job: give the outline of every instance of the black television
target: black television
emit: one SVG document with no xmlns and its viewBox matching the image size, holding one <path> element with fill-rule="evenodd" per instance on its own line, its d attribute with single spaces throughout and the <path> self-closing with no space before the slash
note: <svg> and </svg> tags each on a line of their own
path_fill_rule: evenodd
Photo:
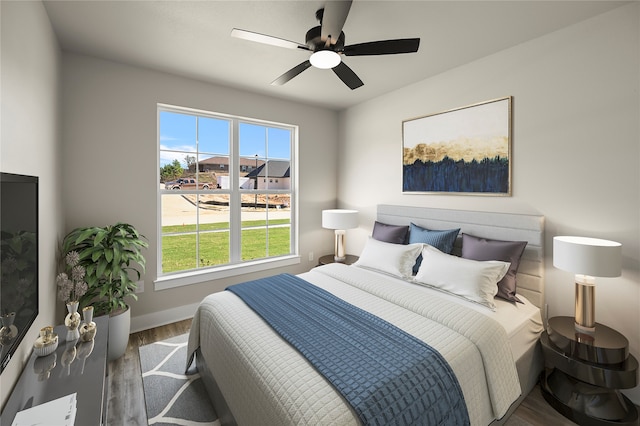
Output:
<svg viewBox="0 0 640 426">
<path fill-rule="evenodd" d="M 0 172 L 0 338 L 1 349 L 0 358 L 0 373 L 4 370 L 38 314 L 39 307 L 38 260 L 38 177 Z"/>
</svg>

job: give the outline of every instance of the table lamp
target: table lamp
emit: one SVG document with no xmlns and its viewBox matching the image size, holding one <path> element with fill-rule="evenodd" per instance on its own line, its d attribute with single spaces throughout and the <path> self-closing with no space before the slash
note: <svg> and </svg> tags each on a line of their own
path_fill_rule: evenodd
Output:
<svg viewBox="0 0 640 426">
<path fill-rule="evenodd" d="M 346 229 L 356 228 L 358 225 L 358 211 L 354 210 L 336 209 L 330 210 L 322 210 L 322 224 L 323 228 L 334 229 L 335 231 L 334 258 L 335 262 L 344 262 L 346 258 L 345 245 L 345 239 Z"/>
<path fill-rule="evenodd" d="M 617 277 L 621 275 L 621 244 L 617 242 L 586 237 L 566 236 L 556 236 L 553 240 L 553 264 L 556 268 L 575 273 L 575 327 L 578 332 L 595 332 L 595 277 Z"/>
</svg>

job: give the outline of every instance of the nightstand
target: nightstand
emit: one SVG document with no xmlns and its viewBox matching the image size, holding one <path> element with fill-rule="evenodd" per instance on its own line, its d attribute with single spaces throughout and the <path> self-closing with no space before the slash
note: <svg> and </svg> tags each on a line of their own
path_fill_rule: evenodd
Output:
<svg viewBox="0 0 640 426">
<path fill-rule="evenodd" d="M 564 416 L 581 425 L 638 425 L 638 411 L 634 404 L 617 390 L 631 388 L 637 385 L 638 361 L 628 353 L 628 341 L 621 333 L 601 324 L 597 324 L 593 333 L 580 333 L 575 330 L 573 317 L 554 317 L 549 320 L 548 327 L 542 334 L 540 339 L 545 361 L 545 370 L 541 377 L 541 388 L 545 400 Z"/>
<path fill-rule="evenodd" d="M 334 260 L 334 256 L 332 253 L 331 255 L 327 255 L 321 256 L 318 260 L 318 264 L 320 265 L 324 265 L 332 263 L 336 263 Z M 346 258 L 344 262 L 340 262 L 340 263 L 344 263 L 346 265 L 350 265 L 356 262 L 359 258 L 359 256 L 351 255 L 346 255 Z"/>
</svg>

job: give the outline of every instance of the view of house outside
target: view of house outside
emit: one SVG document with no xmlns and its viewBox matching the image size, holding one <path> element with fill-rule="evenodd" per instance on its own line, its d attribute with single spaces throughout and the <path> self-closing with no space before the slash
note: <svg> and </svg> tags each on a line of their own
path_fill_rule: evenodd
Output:
<svg viewBox="0 0 640 426">
<path fill-rule="evenodd" d="M 161 214 L 161 274 L 166 274 L 286 255 L 293 253 L 291 206 L 292 195 L 291 156 L 295 128 L 256 123 L 231 117 L 223 117 L 178 109 L 159 107 L 159 191 Z M 239 154 L 235 159 L 231 152 Z"/>
</svg>

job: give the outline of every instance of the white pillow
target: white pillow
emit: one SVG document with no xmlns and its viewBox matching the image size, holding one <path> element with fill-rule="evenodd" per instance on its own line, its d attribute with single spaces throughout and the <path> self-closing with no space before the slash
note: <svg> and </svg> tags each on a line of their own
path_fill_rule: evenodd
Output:
<svg viewBox="0 0 640 426">
<path fill-rule="evenodd" d="M 406 245 L 389 243 L 377 240 L 370 236 L 359 258 L 355 263 L 356 266 L 372 269 L 403 278 L 409 278 L 412 274 L 412 270 L 417 258 L 421 252 L 423 244 L 412 244 Z"/>
<path fill-rule="evenodd" d="M 495 310 L 494 298 L 498 289 L 497 284 L 507 272 L 511 263 L 498 261 L 477 261 L 446 254 L 431 246 L 425 245 L 422 251 L 423 259 L 414 281 L 420 284 L 426 284 L 465 298 L 483 305 Z"/>
</svg>

